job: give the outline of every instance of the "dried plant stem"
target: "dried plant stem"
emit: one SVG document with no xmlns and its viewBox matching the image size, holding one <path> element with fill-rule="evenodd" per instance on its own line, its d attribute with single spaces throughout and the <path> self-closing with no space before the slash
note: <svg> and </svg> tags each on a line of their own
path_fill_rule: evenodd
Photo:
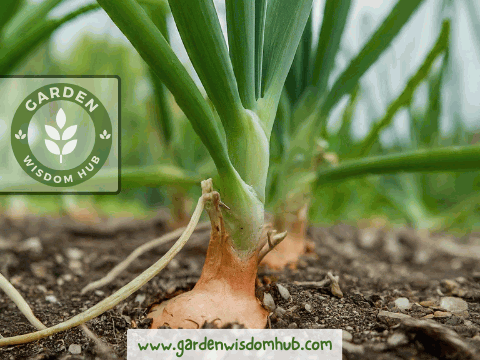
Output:
<svg viewBox="0 0 480 360">
<path fill-rule="evenodd" d="M 82 289 L 81 292 L 83 294 L 106 285 L 112 281 L 121 273 L 136 259 L 148 251 L 152 249 L 165 244 L 178 238 L 186 229 L 186 227 L 181 227 L 156 239 L 154 239 L 144 244 L 137 248 L 124 260 L 118 264 L 104 277 L 89 284 Z M 196 231 L 208 229 L 210 226 L 210 222 L 199 223 L 195 230 Z"/>
<path fill-rule="evenodd" d="M 279 234 L 276 234 L 276 230 L 271 230 L 267 232 L 267 244 L 265 244 L 259 253 L 258 258 L 258 263 L 260 263 L 265 256 L 277 246 L 280 242 L 284 240 L 287 235 L 287 231 L 285 231 Z"/>
<path fill-rule="evenodd" d="M 41 323 L 35 316 L 27 303 L 22 296 L 6 278 L 0 273 L 0 287 L 6 294 L 17 306 L 22 313 L 33 326 L 39 330 L 46 329 L 46 326 Z"/>
<path fill-rule="evenodd" d="M 139 289 L 160 272 L 184 246 L 195 229 L 204 208 L 205 200 L 211 195 L 207 193 L 201 196 L 189 223 L 182 235 L 162 258 L 129 283 L 110 296 L 95 305 L 89 309 L 81 313 L 66 321 L 49 328 L 31 333 L 7 338 L 0 339 L 0 347 L 10 345 L 21 344 L 38 340 L 56 333 L 67 330 L 80 325 L 98 316 L 111 309 Z"/>
</svg>

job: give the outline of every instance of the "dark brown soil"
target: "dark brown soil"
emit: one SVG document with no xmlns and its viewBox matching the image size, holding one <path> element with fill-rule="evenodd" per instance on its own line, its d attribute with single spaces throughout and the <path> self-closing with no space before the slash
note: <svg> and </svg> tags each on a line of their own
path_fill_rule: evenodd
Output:
<svg viewBox="0 0 480 360">
<path fill-rule="evenodd" d="M 270 327 L 275 328 L 340 328 L 344 330 L 344 359 L 476 359 L 480 349 L 480 272 L 478 254 L 473 253 L 466 257 L 454 257 L 434 245 L 447 235 L 437 234 L 425 238 L 408 229 L 387 231 L 370 228 L 361 230 L 347 225 L 337 225 L 329 228 L 310 228 L 309 235 L 315 243 L 315 252 L 301 260 L 296 269 L 274 272 L 267 269 L 260 269 L 258 297 L 269 291 L 277 307 L 270 317 Z M 38 318 L 47 326 L 55 325 L 90 307 L 119 288 L 154 262 L 167 250 L 168 246 L 152 251 L 133 263 L 130 268 L 110 285 L 83 296 L 79 291 L 88 283 L 101 277 L 139 245 L 166 232 L 163 220 L 106 222 L 99 226 L 81 226 L 70 223 L 67 219 L 29 218 L 22 221 L 0 220 L 0 272 L 9 279 L 25 298 Z M 148 284 L 115 308 L 86 324 L 96 337 L 89 336 L 79 327 L 33 343 L 0 349 L 0 359 L 126 359 L 126 329 L 148 327 L 145 317 L 147 307 L 154 302 L 192 288 L 200 275 L 208 238 L 208 231 L 195 233 L 187 245 L 168 267 Z M 35 330 L 5 295 L 0 292 L 0 335 L 6 338 Z M 466 301 L 468 310 L 443 309 L 439 301 L 449 296 Z M 324 280 L 328 271 L 338 276 L 343 298 L 335 297 Z M 471 234 L 460 241 L 466 246 L 478 242 L 479 235 Z M 407 298 L 409 309 L 401 310 L 394 304 L 398 298 Z M 288 300 L 280 295 L 278 283 L 290 292 Z M 71 354 L 76 345 L 81 347 L 81 354 Z M 405 313 L 404 319 L 395 319 L 395 313 Z"/>
</svg>

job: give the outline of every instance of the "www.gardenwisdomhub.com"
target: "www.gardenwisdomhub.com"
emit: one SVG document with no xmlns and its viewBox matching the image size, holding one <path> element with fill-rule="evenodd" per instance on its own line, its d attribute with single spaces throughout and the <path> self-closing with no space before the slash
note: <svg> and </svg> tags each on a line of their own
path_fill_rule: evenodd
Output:
<svg viewBox="0 0 480 360">
<path fill-rule="evenodd" d="M 290 341 L 279 341 L 276 336 L 274 340 L 255 341 L 253 336 L 250 341 L 236 341 L 231 343 L 227 343 L 222 341 L 215 341 L 206 337 L 205 336 L 204 341 L 200 342 L 189 339 L 178 341 L 175 347 L 172 343 L 156 343 L 158 344 L 148 343 L 143 344 L 138 343 L 139 351 L 176 351 L 176 357 L 182 357 L 185 351 L 195 351 L 199 350 L 204 351 L 208 350 L 213 351 L 225 350 L 229 351 L 238 350 L 278 350 L 282 351 L 293 350 L 321 351 L 328 350 L 332 350 L 333 346 L 332 341 L 317 341 L 307 340 L 303 345 L 296 341 L 294 336 Z"/>
</svg>

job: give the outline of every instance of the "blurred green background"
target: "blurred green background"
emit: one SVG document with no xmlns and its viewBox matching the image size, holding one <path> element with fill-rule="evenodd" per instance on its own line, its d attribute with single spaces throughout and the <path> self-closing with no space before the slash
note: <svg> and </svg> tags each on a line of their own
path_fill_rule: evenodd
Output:
<svg viewBox="0 0 480 360">
<path fill-rule="evenodd" d="M 123 216 L 142 217 L 151 216 L 162 209 L 168 209 L 175 224 L 185 223 L 200 193 L 199 180 L 216 174 L 206 151 L 171 96 L 151 73 L 141 58 L 103 11 L 91 4 L 89 11 L 65 23 L 21 51 L 17 62 L 8 67 L 1 67 L 3 74 L 46 75 L 120 75 L 122 82 L 122 167 L 143 169 L 166 165 L 173 172 L 180 169 L 186 176 L 184 182 L 167 175 L 158 184 L 127 181 L 120 195 L 111 196 L 0 196 L 1 205 L 5 214 L 72 215 L 79 209 L 88 209 L 92 217 Z M 418 69 L 436 40 L 444 17 L 449 16 L 452 25 L 451 38 L 447 53 L 435 61 L 430 72 L 415 90 L 412 102 L 395 113 L 392 124 L 384 129 L 369 154 L 373 155 L 425 148 L 474 144 L 480 140 L 480 91 L 480 3 L 474 0 L 443 1 L 425 0 L 393 43 L 361 80 L 354 92 L 343 98 L 331 112 L 321 150 L 337 162 L 351 157 L 352 146 L 361 142 L 376 121 L 383 117 L 389 104 L 399 96 L 408 80 Z M 311 196 L 309 219 L 312 224 L 355 223 L 363 219 L 384 219 L 391 223 L 463 234 L 480 230 L 480 171 L 458 173 L 406 174 L 387 176 L 370 176 L 322 186 Z M 395 1 L 359 0 L 353 2 L 331 75 L 334 79 L 345 68 L 393 6 Z M 92 3 L 80 1 L 57 1 L 44 17 L 53 22 Z M 165 27 L 172 46 L 188 69 L 193 73 L 171 17 L 167 14 Z M 313 36 L 317 38 L 325 1 L 316 1 L 313 14 Z M 5 16 L 1 51 L 12 51 L 7 48 L 10 33 L 15 31 L 15 24 Z M 33 1 L 19 4 L 15 11 L 26 11 L 49 1 Z M 146 6 L 152 13 L 165 11 L 161 1 L 150 0 Z M 0 140 L 9 134 L 9 119 L 0 119 Z M 217 9 L 224 25 L 225 11 L 223 2 L 217 1 Z M 13 155 L 0 145 L 2 161 Z M 161 116 L 171 116 L 170 128 L 166 128 Z M 272 147 L 272 163 L 276 150 Z"/>
</svg>

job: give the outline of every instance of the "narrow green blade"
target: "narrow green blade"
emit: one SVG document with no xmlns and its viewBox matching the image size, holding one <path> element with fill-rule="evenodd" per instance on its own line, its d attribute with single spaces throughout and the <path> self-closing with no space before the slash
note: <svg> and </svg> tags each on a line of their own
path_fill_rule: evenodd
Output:
<svg viewBox="0 0 480 360">
<path fill-rule="evenodd" d="M 256 105 L 255 84 L 255 2 L 251 0 L 226 0 L 226 10 L 228 34 L 230 56 L 238 86 L 238 91 L 244 107 L 253 111 Z"/>
<path fill-rule="evenodd" d="M 236 80 L 225 40 L 215 8 L 213 0 L 176 0 L 169 3 L 178 29 L 191 61 L 208 95 L 216 109 L 227 133 L 238 130 L 242 121 L 243 109 L 237 86 Z"/>
<path fill-rule="evenodd" d="M 264 40 L 265 23 L 266 17 L 267 4 L 267 0 L 255 0 L 255 79 L 256 99 L 260 98 L 262 93 L 262 74 L 263 62 Z"/>
<path fill-rule="evenodd" d="M 399 0 L 384 21 L 378 28 L 360 52 L 350 63 L 346 69 L 335 82 L 326 99 L 322 106 L 322 114 L 326 116 L 330 111 L 345 94 L 351 93 L 356 84 L 363 75 L 376 61 L 380 56 L 390 45 L 410 18 L 415 12 L 423 0 Z M 321 120 L 323 117 L 319 115 L 318 119 Z"/>
<path fill-rule="evenodd" d="M 1 12 L 0 13 L 0 36 L 3 29 L 7 23 L 15 14 L 19 8 L 23 5 L 23 1 L 15 0 L 4 0 L 3 4 L 3 8 Z M 1 41 L 1 35 L 0 37 L 0 43 Z"/>
<path fill-rule="evenodd" d="M 428 146 L 438 146 L 440 137 L 441 127 L 440 119 L 441 111 L 441 94 L 443 82 L 448 62 L 449 52 L 447 47 L 442 66 L 429 80 L 428 87 L 429 101 L 427 111 L 423 120 L 420 138 L 422 144 Z"/>
<path fill-rule="evenodd" d="M 132 0 L 126 0 L 119 2 L 111 0 L 99 0 L 98 2 L 130 41 L 146 62 L 174 95 L 177 103 L 190 121 L 196 132 L 206 146 L 216 165 L 218 170 L 231 177 L 235 177 L 234 171 L 229 159 L 225 143 L 209 106 L 185 68 L 181 63 L 161 33 L 138 3 Z"/>
<path fill-rule="evenodd" d="M 303 69 L 304 67 L 303 75 L 303 79 L 304 89 L 309 85 L 311 81 L 312 73 L 311 68 L 312 68 L 311 64 L 313 60 L 312 58 L 313 36 L 313 12 L 311 11 L 310 15 L 307 22 L 301 41 L 303 45 Z"/>
<path fill-rule="evenodd" d="M 19 63 L 25 59 L 37 46 L 50 37 L 52 33 L 65 23 L 85 13 L 99 8 L 98 4 L 89 4 L 70 13 L 59 19 L 45 20 L 43 19 L 38 21 L 36 25 L 28 32 L 17 38 L 15 42 L 10 43 L 10 45 L 3 45 L 0 49 L 0 74 L 6 74 L 11 73 Z"/>
<path fill-rule="evenodd" d="M 344 31 L 351 5 L 351 0 L 326 0 L 324 10 L 324 14 L 313 67 L 313 72 L 311 82 L 317 89 L 320 94 L 326 89 L 331 71 L 334 66 L 335 60 L 340 44 L 341 39 Z"/>
<path fill-rule="evenodd" d="M 438 37 L 436 42 L 425 59 L 421 66 L 414 75 L 410 78 L 402 92 L 388 107 L 386 114 L 373 127 L 365 138 L 356 148 L 360 150 L 354 151 L 359 156 L 364 156 L 370 152 L 373 146 L 378 139 L 381 131 L 389 125 L 390 125 L 395 115 L 402 107 L 410 105 L 414 92 L 422 82 L 426 79 L 435 60 L 448 49 L 450 29 L 450 22 L 446 20 L 442 24 L 442 29 Z M 436 124 L 434 128 L 439 128 Z"/>
<path fill-rule="evenodd" d="M 302 40 L 298 47 L 291 67 L 286 79 L 285 84 L 285 88 L 287 92 L 290 100 L 291 98 L 294 105 L 298 100 L 302 94 L 304 89 L 304 49 L 305 45 Z"/>
<path fill-rule="evenodd" d="M 63 0 L 46 0 L 34 5 L 30 5 L 15 14 L 7 25 L 4 30 L 3 42 L 2 46 L 10 46 L 16 42 L 41 22 L 52 9 L 59 4 Z"/>
<path fill-rule="evenodd" d="M 156 101 L 155 108 L 158 115 L 157 120 L 162 137 L 166 145 L 170 146 L 173 140 L 173 133 L 174 129 L 173 124 L 173 115 L 171 109 L 171 104 L 168 95 L 168 90 L 150 67 L 149 68 L 150 78 L 151 78 Z M 170 12 L 168 5 L 160 3 L 160 6 L 154 6 L 150 5 L 147 7 L 150 17 L 155 25 L 160 31 L 168 43 L 169 41 L 169 36 L 167 22 L 167 17 Z"/>
<path fill-rule="evenodd" d="M 480 146 L 447 147 L 438 149 L 424 150 L 420 150 L 390 155 L 372 157 L 345 162 L 336 167 L 319 171 L 316 175 L 316 185 L 336 181 L 342 181 L 354 177 L 373 174 L 381 174 L 405 172 L 437 172 L 458 171 L 475 170 L 480 169 Z"/>
<path fill-rule="evenodd" d="M 264 53 L 263 66 L 263 95 L 271 105 L 270 114 L 264 119 L 267 130 L 271 129 L 275 118 L 276 110 L 286 78 L 291 66 L 311 11 L 313 0 L 275 0 L 268 3 L 266 20 Z"/>
<path fill-rule="evenodd" d="M 293 62 L 286 80 L 285 86 L 288 92 L 289 97 L 294 105 L 296 104 L 310 81 L 310 62 L 312 42 L 312 15 L 310 15 L 294 58 Z"/>
<path fill-rule="evenodd" d="M 283 157 L 287 151 L 289 146 L 290 131 L 291 113 L 291 109 L 290 100 L 285 90 L 284 89 L 281 96 L 277 112 L 277 117 L 273 127 L 271 141 L 275 141 L 278 143 L 281 156 Z"/>
</svg>

